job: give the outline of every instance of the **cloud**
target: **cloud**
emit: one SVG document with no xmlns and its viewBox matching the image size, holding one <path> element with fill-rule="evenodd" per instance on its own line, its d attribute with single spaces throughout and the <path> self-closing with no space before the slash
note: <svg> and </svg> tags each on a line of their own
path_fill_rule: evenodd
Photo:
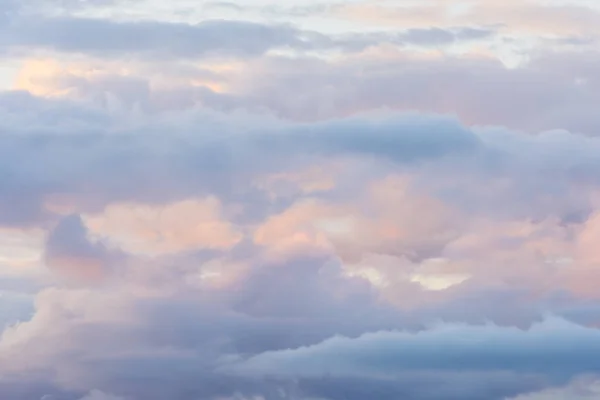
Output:
<svg viewBox="0 0 600 400">
<path fill-rule="evenodd" d="M 254 376 L 290 376 L 294 377 L 345 376 L 375 376 L 392 378 L 405 372 L 428 371 L 513 371 L 526 374 L 544 374 L 558 379 L 596 371 L 600 366 L 590 350 L 600 347 L 600 335 L 596 329 L 585 328 L 555 319 L 550 319 L 539 325 L 535 325 L 528 331 L 490 326 L 472 327 L 445 325 L 439 328 L 414 334 L 398 332 L 383 332 L 368 334 L 355 339 L 336 337 L 317 345 L 301 348 L 264 353 L 230 365 L 224 363 L 223 371 Z"/>
<path fill-rule="evenodd" d="M 426 29 L 415 28 L 407 30 L 405 34 L 402 37 L 406 43 L 414 45 L 434 46 L 439 45 L 446 45 L 454 42 L 461 41 L 478 40 L 488 38 L 494 34 L 493 30 L 473 28 L 463 28 L 452 30 L 446 30 L 438 28 Z"/>
<path fill-rule="evenodd" d="M 458 41 L 480 39 L 493 35 L 492 31 L 463 28 L 456 30 L 430 29 L 417 29 L 404 32 L 371 34 L 356 33 L 347 35 L 327 35 L 314 31 L 300 29 L 287 24 L 264 24 L 240 20 L 207 20 L 194 24 L 159 21 L 114 21 L 105 19 L 65 16 L 61 17 L 21 17 L 4 26 L 2 43 L 11 48 L 42 48 L 61 52 L 85 54 L 107 57 L 120 57 L 133 54 L 154 58 L 175 57 L 187 59 L 216 56 L 256 57 L 275 49 L 291 49 L 302 52 L 311 51 L 329 51 L 339 49 L 347 51 L 358 51 L 385 42 L 400 45 L 446 45 Z"/>
<path fill-rule="evenodd" d="M 101 243 L 89 242 L 87 230 L 80 216 L 72 215 L 63 218 L 49 234 L 46 242 L 44 258 L 46 265 L 55 272 L 67 278 L 86 281 L 101 281 L 110 274 L 111 266 L 116 256 Z"/>
<path fill-rule="evenodd" d="M 0 355 L 7 360 L 20 353 L 19 362 L 2 363 L 3 376 L 14 376 L 22 380 L 36 379 L 34 371 L 53 372 L 51 381 L 58 386 L 72 391 L 87 390 L 91 387 L 102 387 L 125 396 L 154 398 L 175 397 L 179 391 L 198 392 L 207 380 L 230 382 L 224 387 L 210 385 L 206 388 L 214 395 L 244 388 L 244 380 L 233 380 L 211 373 L 216 359 L 230 352 L 253 353 L 268 349 L 278 349 L 320 341 L 341 330 L 351 335 L 359 333 L 364 326 L 387 326 L 392 310 L 376 304 L 367 286 L 359 281 L 341 277 L 335 265 L 325 266 L 322 260 L 299 259 L 295 262 L 255 266 L 243 280 L 235 284 L 236 290 L 201 288 L 187 278 L 188 286 L 181 280 L 182 274 L 191 277 L 195 271 L 172 270 L 175 292 L 160 290 L 162 282 L 147 264 L 143 270 L 148 278 L 141 287 L 135 284 L 136 275 L 126 274 L 128 285 L 108 291 L 101 288 L 69 289 L 47 289 L 38 295 L 35 314 L 31 320 L 12 326 L 5 331 L 0 342 Z M 136 384 L 138 379 L 150 379 L 144 388 Z M 299 318 L 303 320 L 305 332 L 298 331 Z M 296 298 L 304 298 L 302 303 L 297 303 Z"/>
<path fill-rule="evenodd" d="M 135 63 L 127 63 L 128 72 L 111 62 L 94 60 L 60 68 L 45 63 L 37 68 L 31 63 L 24 69 L 19 87 L 42 95 L 59 96 L 95 103 L 101 106 L 139 109 L 152 113 L 203 107 L 229 112 L 242 109 L 305 122 L 344 117 L 386 109 L 406 112 L 416 110 L 455 115 L 467 125 L 502 126 L 534 133 L 547 130 L 562 129 L 596 136 L 599 124 L 592 103 L 597 100 L 598 81 L 593 73 L 600 59 L 597 52 L 539 50 L 516 68 L 508 68 L 491 54 L 422 54 L 417 51 L 392 49 L 383 44 L 363 52 L 330 58 L 267 56 L 250 61 L 216 65 L 208 63 L 186 69 L 172 64 L 151 68 Z M 373 40 L 383 41 L 375 34 Z"/>
<path fill-rule="evenodd" d="M 199 7 L 186 0 L 167 2 L 91 1 L 0 2 L 0 44 L 15 76 L 14 90 L 0 92 L 0 395 L 6 399 L 80 400 L 365 400 L 505 400 L 593 397 L 600 365 L 593 356 L 600 345 L 597 240 L 600 225 L 597 50 L 593 39 L 595 12 L 582 6 L 551 6 L 513 0 L 472 4 L 449 0 L 382 10 L 372 3 L 338 4 L 326 3 L 272 5 L 261 1 Z M 373 16 L 396 24 L 409 17 L 402 26 L 370 26 Z M 361 11 L 352 21 L 342 11 Z"/>
<path fill-rule="evenodd" d="M 3 151 L 0 169 L 8 174 L 0 189 L 0 219 L 9 224 L 25 224 L 54 218 L 52 210 L 60 206 L 56 202 L 74 202 L 80 212 L 92 212 L 111 202 L 135 201 L 143 203 L 161 203 L 211 193 L 234 199 L 236 191 L 243 196 L 244 182 L 237 173 L 241 169 L 248 178 L 301 160 L 305 157 L 335 157 L 352 154 L 362 157 L 379 157 L 402 163 L 412 163 L 445 155 L 458 154 L 479 148 L 478 138 L 451 118 L 411 115 L 373 120 L 359 118 L 326 122 L 304 126 L 267 118 L 255 118 L 256 124 L 238 128 L 237 124 L 253 120 L 251 114 L 231 123 L 226 115 L 203 112 L 192 114 L 188 121 L 158 117 L 135 128 L 116 128 L 120 123 L 118 117 L 85 115 L 88 111 L 75 108 L 70 113 L 76 121 L 80 114 L 83 125 L 49 121 L 44 130 L 35 126 L 28 128 L 24 114 L 18 126 L 27 133 L 6 134 L 2 137 Z M 163 129 L 173 131 L 169 137 L 161 135 Z M 46 111 L 40 110 L 42 120 Z M 27 180 L 28 186 L 19 185 Z"/>
<path fill-rule="evenodd" d="M 591 377 L 576 380 L 565 387 L 547 389 L 534 393 L 520 395 L 511 399 L 512 400 L 558 400 L 563 399 L 584 400 L 597 398 L 600 393 L 600 387 L 597 380 Z"/>
<path fill-rule="evenodd" d="M 330 13 L 338 17 L 371 24 L 410 27 L 437 26 L 445 27 L 467 23 L 476 26 L 501 26 L 503 31 L 513 36 L 526 35 L 571 35 L 575 34 L 590 35 L 597 33 L 599 15 L 596 9 L 586 4 L 553 4 L 549 2 L 534 2 L 530 1 L 512 2 L 484 1 L 475 3 L 440 0 L 417 6 L 406 2 L 396 2 L 389 5 L 380 5 L 370 2 L 349 3 L 330 9 Z"/>
<path fill-rule="evenodd" d="M 105 393 L 99 390 L 92 390 L 89 394 L 81 398 L 80 400 L 125 400 L 125 398 L 123 397 L 117 396 L 110 394 Z"/>
<path fill-rule="evenodd" d="M 311 47 L 311 43 L 303 41 L 301 32 L 288 26 L 271 26 L 243 21 L 205 21 L 196 25 L 162 22 L 117 22 L 109 20 L 62 17 L 14 21 L 16 26 L 5 32 L 4 43 L 8 45 L 42 47 L 60 51 L 95 54 L 124 55 L 132 52 L 157 56 L 197 57 L 213 54 L 225 54 L 243 56 L 254 56 L 262 54 L 272 48 L 289 46 L 298 48 Z M 318 39 L 320 35 L 314 35 Z"/>
<path fill-rule="evenodd" d="M 212 197 L 203 201 L 195 200 L 185 200 L 162 207 L 152 207 L 144 205 L 128 204 L 113 204 L 108 206 L 102 214 L 86 218 L 88 225 L 95 234 L 116 241 L 116 245 L 126 251 L 133 253 L 150 253 L 154 254 L 169 253 L 176 253 L 201 249 L 220 249 L 225 250 L 232 247 L 242 239 L 242 234 L 236 231 L 235 227 L 221 219 L 221 206 L 217 198 Z"/>
<path fill-rule="evenodd" d="M 285 59 L 268 59 L 256 64 L 240 78 L 244 84 L 239 92 L 232 88 L 232 93 L 253 104 L 258 103 L 279 115 L 300 120 L 317 120 L 384 108 L 400 110 L 429 110 L 433 112 L 456 114 L 464 123 L 480 125 L 498 125 L 534 132 L 558 128 L 593 135 L 597 133 L 599 124 L 589 105 L 598 81 L 590 74 L 589 67 L 597 64 L 597 53 L 565 53 L 535 57 L 518 68 L 508 69 L 496 59 L 478 56 L 465 57 L 438 56 L 425 58 L 387 49 L 334 62 L 308 59 L 290 61 Z M 286 96 L 293 90 L 295 97 Z"/>
<path fill-rule="evenodd" d="M 101 391 L 97 390 L 93 390 L 87 395 L 81 398 L 80 400 L 125 400 L 125 398 L 118 396 L 110 394 L 107 394 Z"/>
</svg>

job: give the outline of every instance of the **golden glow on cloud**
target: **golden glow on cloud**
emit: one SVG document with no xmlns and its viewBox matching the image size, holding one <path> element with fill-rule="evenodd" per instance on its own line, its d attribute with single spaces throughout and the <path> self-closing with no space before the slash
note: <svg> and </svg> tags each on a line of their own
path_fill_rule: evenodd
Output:
<svg viewBox="0 0 600 400">
<path fill-rule="evenodd" d="M 49 59 L 43 59 L 26 60 L 23 64 L 18 74 L 14 83 L 14 89 L 28 91 L 33 94 L 39 96 L 47 96 L 51 97 L 58 96 L 64 96 L 69 94 L 70 89 L 62 87 L 58 79 L 62 75 L 66 72 L 63 66 L 58 61 Z"/>
<path fill-rule="evenodd" d="M 74 60 L 68 61 L 57 58 L 24 59 L 14 79 L 12 89 L 27 91 L 37 96 L 48 97 L 62 97 L 79 98 L 94 90 L 103 90 L 107 93 L 115 89 L 115 85 L 119 85 L 118 79 L 147 82 L 149 91 L 170 91 L 193 87 L 205 87 L 216 93 L 224 93 L 231 89 L 227 80 L 240 71 L 242 65 L 234 63 L 224 63 L 208 62 L 188 68 L 192 71 L 196 68 L 204 69 L 203 73 L 180 74 L 177 67 L 170 71 L 150 68 L 139 63 L 129 63 L 100 60 Z M 217 77 L 223 75 L 220 79 L 204 77 L 207 73 L 213 74 Z M 127 90 L 126 81 L 123 81 L 122 90 Z"/>
</svg>

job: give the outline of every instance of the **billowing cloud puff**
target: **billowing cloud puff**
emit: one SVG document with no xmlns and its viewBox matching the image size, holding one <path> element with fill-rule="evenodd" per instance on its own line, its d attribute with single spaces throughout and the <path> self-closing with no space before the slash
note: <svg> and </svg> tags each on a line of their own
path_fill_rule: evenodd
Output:
<svg viewBox="0 0 600 400">
<path fill-rule="evenodd" d="M 203 201 L 185 200 L 159 208 L 133 204 L 119 204 L 109 205 L 103 214 L 90 216 L 87 220 L 89 225 L 95 234 L 115 239 L 120 247 L 129 252 L 172 253 L 202 249 L 228 249 L 241 240 L 242 235 L 230 224 L 220 219 L 220 205 L 217 199 L 209 198 Z"/>
<path fill-rule="evenodd" d="M 440 392 L 431 393 L 416 383 L 427 377 L 414 364 L 401 365 L 408 372 L 394 385 L 368 365 L 391 367 L 361 353 L 362 341 L 383 330 L 422 329 L 435 319 L 469 323 L 491 320 L 503 327 L 465 328 L 459 333 L 483 340 L 489 335 L 511 335 L 509 326 L 529 327 L 549 311 L 586 326 L 595 326 L 596 296 L 583 282 L 593 282 L 595 263 L 593 244 L 596 204 L 594 151 L 598 140 L 560 131 L 531 137 L 504 129 L 470 129 L 451 118 L 420 114 L 364 116 L 304 124 L 248 114 L 226 115 L 199 111 L 129 120 L 124 115 L 91 108 L 92 114 L 76 114 L 76 103 L 24 97 L 35 106 L 29 111 L 43 116 L 48 108 L 72 112 L 88 127 L 81 133 L 62 119 L 47 124 L 44 132 L 21 124 L 22 132 L 7 132 L 4 163 L 9 179 L 5 181 L 5 225 L 47 231 L 43 262 L 58 279 L 36 278 L 51 286 L 35 295 L 34 314 L 5 329 L 0 346 L 5 374 L 18 382 L 36 381 L 80 397 L 95 388 L 127 398 L 170 398 L 191 393 L 205 398 L 240 396 L 292 396 L 339 398 L 348 395 L 338 389 L 349 376 L 326 371 L 310 375 L 296 369 L 280 377 L 253 364 L 290 349 L 327 344 L 340 334 L 357 341 L 356 370 L 352 376 L 368 388 L 381 387 L 390 399 L 404 394 L 418 398 L 471 398 L 513 396 L 597 369 L 595 363 L 570 360 L 580 353 L 547 353 L 561 361 L 561 371 L 551 371 L 533 355 L 525 372 L 508 350 L 536 351 L 537 334 L 555 333 L 581 344 L 580 331 L 595 337 L 594 328 L 550 324 L 523 334 L 524 342 L 507 340 L 504 360 L 483 351 L 500 345 L 469 348 L 471 359 L 487 360 L 489 367 L 465 364 L 457 385 L 457 356 L 437 351 L 434 360 L 455 371 L 440 375 Z M 452 337 L 443 329 L 414 334 L 440 346 Z M 324 183 L 305 174 L 315 163 L 334 166 Z M 233 373 L 222 366 L 241 357 L 255 374 Z M 21 196 L 36 207 L 15 219 L 11 213 Z M 573 195 L 554 200 L 547 197 L 560 188 L 569 188 Z M 332 366 L 349 363 L 331 353 Z M 469 374 L 476 369 L 476 381 L 488 384 L 474 386 Z M 14 109 L 8 110 L 13 119 L 26 119 Z M 142 387 L 135 383 L 142 379 L 156 382 Z M 273 189 L 283 181 L 291 191 Z M 317 355 L 309 361 L 328 366 Z M 416 346 L 399 347 L 404 355 Z M 29 164 L 15 154 L 28 154 Z M 442 368 L 433 362 L 424 369 Z M 20 362 L 7 363 L 19 354 Z"/>
</svg>

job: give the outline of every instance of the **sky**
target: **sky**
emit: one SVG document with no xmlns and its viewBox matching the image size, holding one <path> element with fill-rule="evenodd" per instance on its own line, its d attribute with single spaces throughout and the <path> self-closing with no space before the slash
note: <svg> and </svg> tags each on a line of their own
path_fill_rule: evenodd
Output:
<svg viewBox="0 0 600 400">
<path fill-rule="evenodd" d="M 595 0 L 231 0 L 0 0 L 0 398 L 10 400 L 588 400 L 600 398 L 600 197 L 600 4 Z"/>
</svg>

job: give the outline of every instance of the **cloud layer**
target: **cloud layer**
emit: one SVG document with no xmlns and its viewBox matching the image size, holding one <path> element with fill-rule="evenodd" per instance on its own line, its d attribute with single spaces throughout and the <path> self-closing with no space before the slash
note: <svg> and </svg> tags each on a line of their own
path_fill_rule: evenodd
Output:
<svg viewBox="0 0 600 400">
<path fill-rule="evenodd" d="M 521 400 L 590 399 L 598 397 L 600 334 L 600 254 L 596 246 L 600 233 L 600 138 L 597 28 L 598 8 L 581 0 L 559 5 L 549 2 L 435 0 L 423 6 L 402 0 L 391 2 L 275 2 L 259 0 L 229 3 L 175 1 L 167 3 L 122 0 L 5 2 L 0 0 L 1 82 L 10 82 L 0 90 L 0 398 L 20 400 Z"/>
</svg>

